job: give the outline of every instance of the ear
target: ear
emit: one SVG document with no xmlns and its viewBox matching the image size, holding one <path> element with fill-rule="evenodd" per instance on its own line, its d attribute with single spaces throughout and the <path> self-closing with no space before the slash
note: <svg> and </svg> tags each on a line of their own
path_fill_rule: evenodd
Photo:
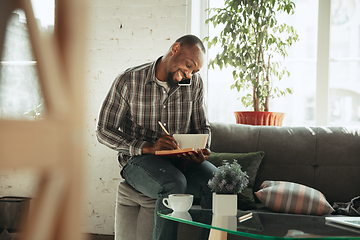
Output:
<svg viewBox="0 0 360 240">
<path fill-rule="evenodd" d="M 171 50 L 171 51 L 173 55 L 178 52 L 179 52 L 180 48 L 180 43 L 177 43 L 177 42 L 173 44 Z"/>
</svg>

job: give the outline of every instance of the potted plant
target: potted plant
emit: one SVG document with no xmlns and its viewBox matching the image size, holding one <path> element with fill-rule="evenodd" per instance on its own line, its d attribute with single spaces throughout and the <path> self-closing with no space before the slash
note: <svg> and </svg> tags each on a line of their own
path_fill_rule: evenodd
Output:
<svg viewBox="0 0 360 240">
<path fill-rule="evenodd" d="M 234 68 L 233 74 L 234 84 L 231 85 L 231 89 L 242 90 L 251 90 L 246 95 L 239 98 L 246 108 L 252 106 L 253 110 L 252 115 L 258 115 L 262 113 L 269 116 L 269 101 L 271 98 L 283 96 L 288 93 L 292 94 L 292 88 L 287 88 L 282 90 L 273 86 L 273 80 L 281 80 L 285 74 L 289 76 L 289 72 L 285 67 L 281 66 L 281 62 L 273 58 L 279 56 L 283 58 L 287 57 L 287 50 L 294 42 L 298 41 L 298 36 L 293 27 L 286 24 L 278 24 L 277 15 L 280 13 L 294 14 L 295 3 L 290 0 L 263 0 L 259 1 L 245 0 L 225 0 L 224 8 L 210 8 L 206 10 L 211 14 L 205 23 L 212 23 L 215 27 L 220 24 L 224 25 L 220 35 L 212 38 L 207 37 L 204 39 L 207 43 L 209 48 L 219 43 L 222 48 L 222 52 L 218 53 L 215 58 L 209 60 L 209 68 L 217 65 L 221 69 L 225 66 L 230 66 Z M 267 124 L 254 124 L 255 125 L 269 125 Z"/>
<path fill-rule="evenodd" d="M 237 214 L 237 193 L 239 193 L 248 185 L 249 181 L 249 177 L 246 172 L 241 171 L 241 166 L 235 159 L 231 164 L 227 160 L 223 160 L 223 165 L 219 167 L 219 171 L 214 174 L 213 178 L 209 180 L 208 185 L 213 192 L 213 205 L 212 210 L 214 214 L 232 216 Z"/>
</svg>

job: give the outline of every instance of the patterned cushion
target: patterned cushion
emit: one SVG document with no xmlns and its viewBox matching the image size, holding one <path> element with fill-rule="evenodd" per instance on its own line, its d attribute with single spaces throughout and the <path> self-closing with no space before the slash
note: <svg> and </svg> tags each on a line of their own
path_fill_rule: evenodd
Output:
<svg viewBox="0 0 360 240">
<path fill-rule="evenodd" d="M 267 207 L 272 210 L 276 212 L 301 214 L 310 215 L 325 215 L 330 213 L 334 211 L 330 204 L 326 201 L 325 197 L 322 193 L 315 189 L 299 184 L 290 182 L 280 181 L 264 181 L 261 185 L 261 189 L 255 193 L 259 200 Z"/>
</svg>

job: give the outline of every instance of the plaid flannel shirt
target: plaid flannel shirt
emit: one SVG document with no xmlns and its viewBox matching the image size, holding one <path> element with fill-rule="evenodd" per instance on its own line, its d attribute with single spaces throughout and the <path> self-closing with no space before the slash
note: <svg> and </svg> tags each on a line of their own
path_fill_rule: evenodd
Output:
<svg viewBox="0 0 360 240">
<path fill-rule="evenodd" d="M 120 165 L 123 167 L 132 156 L 141 155 L 143 146 L 146 142 L 155 143 L 158 138 L 164 133 L 157 121 L 161 121 L 170 134 L 181 133 L 206 133 L 210 134 L 210 126 L 206 118 L 204 102 L 204 92 L 202 79 L 198 73 L 194 74 L 191 80 L 191 85 L 187 86 L 181 86 L 177 85 L 171 88 L 168 92 L 156 82 L 155 73 L 156 61 L 134 67 L 126 70 L 117 76 L 109 90 L 100 110 L 96 134 L 99 142 L 119 152 L 118 157 Z M 210 138 L 207 146 L 209 147 Z"/>
</svg>

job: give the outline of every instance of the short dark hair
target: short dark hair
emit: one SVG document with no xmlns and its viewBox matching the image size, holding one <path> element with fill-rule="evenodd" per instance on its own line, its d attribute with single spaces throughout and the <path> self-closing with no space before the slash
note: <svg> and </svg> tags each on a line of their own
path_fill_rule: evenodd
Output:
<svg viewBox="0 0 360 240">
<path fill-rule="evenodd" d="M 198 45 L 205 54 L 206 52 L 203 42 L 196 36 L 194 35 L 184 35 L 176 40 L 175 43 L 180 43 L 180 46 L 191 46 Z"/>
</svg>

